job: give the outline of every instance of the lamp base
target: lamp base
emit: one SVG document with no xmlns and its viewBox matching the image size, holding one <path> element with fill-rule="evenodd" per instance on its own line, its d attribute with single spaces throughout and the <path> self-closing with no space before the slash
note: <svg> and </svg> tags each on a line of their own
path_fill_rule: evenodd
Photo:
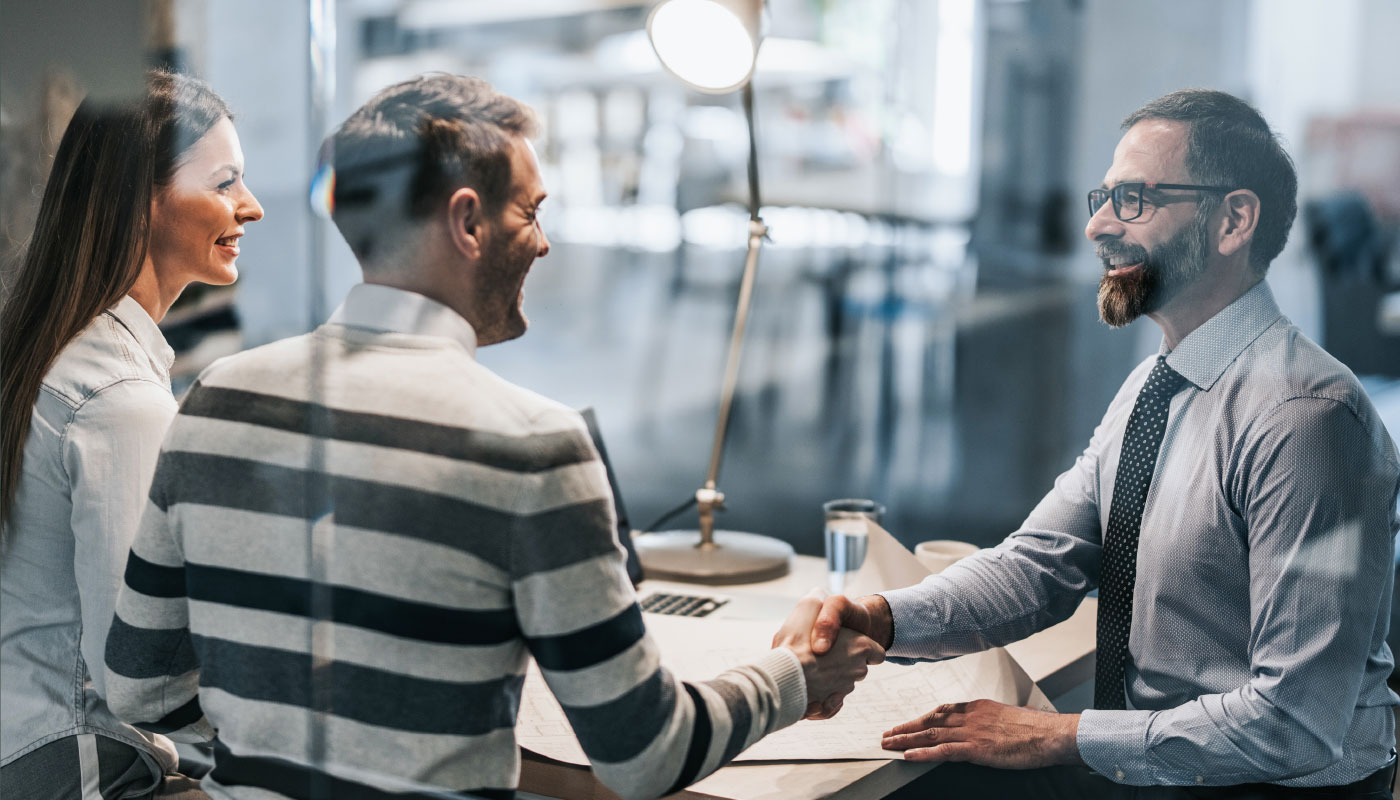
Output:
<svg viewBox="0 0 1400 800">
<path fill-rule="evenodd" d="M 667 580 L 715 585 L 751 583 L 775 579 L 788 575 L 793 548 L 787 543 L 769 536 L 725 530 L 714 531 L 714 544 L 701 547 L 699 530 L 681 530 L 651 533 L 636 537 L 633 541 L 647 579 Z"/>
</svg>

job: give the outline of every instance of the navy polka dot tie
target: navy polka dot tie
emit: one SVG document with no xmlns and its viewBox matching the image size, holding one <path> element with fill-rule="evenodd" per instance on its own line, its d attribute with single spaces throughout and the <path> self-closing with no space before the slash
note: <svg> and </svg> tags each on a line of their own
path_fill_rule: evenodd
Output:
<svg viewBox="0 0 1400 800">
<path fill-rule="evenodd" d="M 1103 541 L 1097 624 L 1097 649 L 1095 679 L 1095 709 L 1125 709 L 1125 664 L 1131 627 L 1138 545 L 1142 515 L 1168 418 L 1170 400 L 1183 383 L 1183 377 L 1168 366 L 1164 357 L 1160 356 L 1137 398 L 1126 428 L 1118 464 L 1107 528 Z"/>
</svg>

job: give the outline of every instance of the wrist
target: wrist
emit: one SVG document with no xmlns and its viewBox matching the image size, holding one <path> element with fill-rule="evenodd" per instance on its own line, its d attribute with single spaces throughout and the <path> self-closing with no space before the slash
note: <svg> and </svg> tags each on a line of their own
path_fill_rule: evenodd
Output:
<svg viewBox="0 0 1400 800">
<path fill-rule="evenodd" d="M 1080 714 L 1062 714 L 1060 734 L 1057 738 L 1057 745 L 1055 763 L 1069 765 L 1084 765 L 1084 761 L 1080 754 L 1077 741 L 1077 731 L 1080 718 Z"/>
<path fill-rule="evenodd" d="M 887 650 L 892 646 L 894 635 L 892 610 L 887 600 L 881 595 L 876 594 L 863 597 L 859 601 L 867 617 L 867 635 L 883 648 Z"/>
</svg>

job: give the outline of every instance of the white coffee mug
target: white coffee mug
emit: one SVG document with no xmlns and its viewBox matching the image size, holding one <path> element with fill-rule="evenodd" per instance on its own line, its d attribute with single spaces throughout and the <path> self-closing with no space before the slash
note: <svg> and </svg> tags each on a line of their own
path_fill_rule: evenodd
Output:
<svg viewBox="0 0 1400 800">
<path fill-rule="evenodd" d="M 954 540 L 932 540 L 918 543 L 915 548 L 914 553 L 916 559 L 928 569 L 931 574 L 937 574 L 963 558 L 977 552 L 980 548 L 973 544 L 966 542 Z"/>
</svg>

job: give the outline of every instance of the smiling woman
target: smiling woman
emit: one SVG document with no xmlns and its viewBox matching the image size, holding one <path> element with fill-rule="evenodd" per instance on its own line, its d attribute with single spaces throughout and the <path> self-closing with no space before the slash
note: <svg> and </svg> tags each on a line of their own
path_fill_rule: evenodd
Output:
<svg viewBox="0 0 1400 800">
<path fill-rule="evenodd" d="M 224 284 L 235 280 L 239 238 L 246 223 L 261 218 L 263 211 L 242 181 L 243 159 L 228 107 L 203 81 L 156 71 L 148 76 L 144 97 L 117 105 L 84 100 L 62 137 L 30 241 L 0 321 L 0 415 L 3 462 L 0 502 L 4 522 L 0 566 L 5 601 L 0 606 L 0 700 L 5 723 L 0 730 L 0 778 L 6 799 L 122 797 L 181 796 L 168 785 L 177 760 L 169 740 L 119 721 L 108 709 L 101 662 L 116 596 L 163 435 L 177 408 L 168 381 L 173 354 L 156 324 L 190 281 Z"/>
<path fill-rule="evenodd" d="M 243 181 L 244 164 L 239 139 L 230 118 L 221 119 L 184 154 L 183 161 L 168 184 L 155 194 L 150 239 L 146 261 L 148 265 L 133 288 L 133 296 L 159 320 L 184 287 L 194 281 L 218 285 L 232 283 L 237 277 L 235 260 L 239 254 L 238 240 L 244 235 L 243 224 L 262 217 L 262 209 Z M 148 295 L 153 287 L 158 290 L 154 296 Z M 154 279 L 158 287 L 147 285 Z"/>
</svg>

